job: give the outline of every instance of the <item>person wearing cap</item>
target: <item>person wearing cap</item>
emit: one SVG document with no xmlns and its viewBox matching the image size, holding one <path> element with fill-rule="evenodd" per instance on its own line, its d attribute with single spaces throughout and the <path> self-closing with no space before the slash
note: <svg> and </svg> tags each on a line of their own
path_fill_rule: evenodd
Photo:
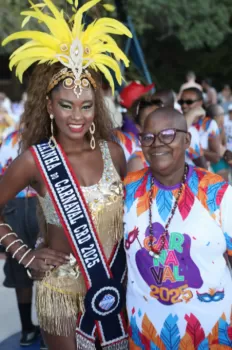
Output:
<svg viewBox="0 0 232 350">
<path fill-rule="evenodd" d="M 114 135 L 114 141 L 118 143 L 122 147 L 127 163 L 128 163 L 132 156 L 136 151 L 139 147 L 138 136 L 138 130 L 132 117 L 131 119 L 126 113 L 123 116 L 123 125 L 121 130 L 115 128 Z M 136 114 L 136 109 L 139 99 L 147 93 L 152 90 L 155 84 L 152 84 L 145 86 L 138 82 L 133 81 L 124 88 L 121 92 L 119 98 L 121 106 L 133 116 Z"/>
<path fill-rule="evenodd" d="M 150 84 L 146 86 L 137 81 L 133 81 L 127 85 L 121 92 L 119 96 L 121 106 L 125 108 L 129 113 L 129 114 L 133 114 L 133 106 L 135 102 L 143 96 L 150 92 L 154 87 L 154 84 Z M 127 114 L 124 114 L 124 120 L 122 130 L 125 132 L 131 132 L 135 134 L 137 136 L 138 132 L 136 127 L 132 120 L 127 116 Z"/>
</svg>

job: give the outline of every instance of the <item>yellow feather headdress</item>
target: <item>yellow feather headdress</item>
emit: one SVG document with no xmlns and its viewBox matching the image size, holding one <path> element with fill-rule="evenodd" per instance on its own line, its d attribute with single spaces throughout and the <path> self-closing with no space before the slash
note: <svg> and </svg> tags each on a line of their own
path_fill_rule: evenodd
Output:
<svg viewBox="0 0 232 350">
<path fill-rule="evenodd" d="M 36 19 L 47 27 L 48 32 L 32 31 L 28 30 L 17 32 L 7 37 L 2 44 L 3 46 L 11 41 L 21 39 L 29 39 L 29 41 L 14 51 L 10 58 L 10 69 L 16 66 L 16 74 L 21 82 L 25 71 L 35 62 L 52 64 L 59 61 L 64 67 L 59 75 L 49 83 L 48 91 L 52 88 L 63 78 L 67 75 L 70 83 L 70 76 L 73 76 L 74 86 L 74 92 L 79 96 L 83 85 L 80 79 L 84 73 L 86 85 L 86 77 L 92 84 L 90 74 L 87 69 L 89 67 L 102 72 L 114 92 L 114 83 L 112 75 L 109 68 L 114 71 L 118 83 L 121 85 L 122 81 L 122 77 L 119 64 L 121 59 L 127 68 L 130 62 L 110 34 L 132 36 L 128 28 L 117 20 L 110 18 L 101 18 L 94 21 L 84 29 L 83 14 L 102 0 L 91 0 L 86 3 L 76 12 L 70 25 L 64 18 L 63 10 L 58 9 L 51 0 L 44 0 L 38 4 L 35 4 L 30 0 L 31 9 L 21 13 L 25 18 L 22 25 L 23 26 L 32 18 Z M 46 6 L 52 14 L 43 11 Z M 77 90 L 78 86 L 79 92 Z"/>
</svg>

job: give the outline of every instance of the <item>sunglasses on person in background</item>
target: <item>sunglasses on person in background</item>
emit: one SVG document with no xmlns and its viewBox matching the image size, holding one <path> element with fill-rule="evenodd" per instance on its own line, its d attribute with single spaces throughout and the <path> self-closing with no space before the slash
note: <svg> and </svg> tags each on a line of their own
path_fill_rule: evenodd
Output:
<svg viewBox="0 0 232 350">
<path fill-rule="evenodd" d="M 178 102 L 181 106 L 185 104 L 190 105 L 191 105 L 196 102 L 202 100 L 200 99 L 193 100 L 189 99 L 186 100 L 180 99 Z"/>
<path fill-rule="evenodd" d="M 142 147 L 149 147 L 153 145 L 155 142 L 157 137 L 159 141 L 164 144 L 167 145 L 171 144 L 174 140 L 176 136 L 177 132 L 187 133 L 187 131 L 179 129 L 171 128 L 167 129 L 165 129 L 156 134 L 152 133 L 140 133 L 139 135 L 139 139 Z"/>
</svg>

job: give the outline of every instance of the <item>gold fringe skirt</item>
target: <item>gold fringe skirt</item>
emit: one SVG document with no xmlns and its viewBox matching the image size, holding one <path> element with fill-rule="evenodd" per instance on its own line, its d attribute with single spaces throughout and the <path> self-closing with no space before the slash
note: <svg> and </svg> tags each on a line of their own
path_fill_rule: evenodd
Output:
<svg viewBox="0 0 232 350">
<path fill-rule="evenodd" d="M 86 289 L 84 279 L 80 272 L 75 258 L 70 254 L 70 262 L 51 271 L 43 280 L 36 283 L 36 306 L 39 323 L 41 328 L 45 331 L 53 335 L 68 336 L 75 330 L 78 313 L 84 311 L 84 300 L 86 293 Z M 99 236 L 104 247 L 104 251 L 108 260 L 110 256 L 115 243 L 121 239 L 123 235 L 123 223 L 122 219 L 123 211 L 122 197 L 115 193 L 111 187 L 111 196 L 107 196 L 103 204 L 92 202 L 90 207 L 94 222 L 99 233 Z M 111 186 L 118 188 L 118 186 Z"/>
<path fill-rule="evenodd" d="M 42 329 L 50 334 L 62 336 L 68 336 L 74 332 L 75 330 L 78 313 L 84 311 L 84 298 L 86 293 L 86 289 L 83 277 L 80 273 L 75 258 L 72 257 L 72 261 L 75 261 L 75 266 L 71 263 L 63 265 L 49 272 L 43 280 L 36 283 L 36 307 L 39 324 Z"/>
</svg>

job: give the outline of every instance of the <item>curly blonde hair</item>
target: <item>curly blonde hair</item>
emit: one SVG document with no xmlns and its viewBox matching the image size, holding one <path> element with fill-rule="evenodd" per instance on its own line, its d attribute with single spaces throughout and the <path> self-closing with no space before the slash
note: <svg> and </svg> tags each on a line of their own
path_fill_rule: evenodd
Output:
<svg viewBox="0 0 232 350">
<path fill-rule="evenodd" d="M 50 125 L 50 119 L 47 110 L 46 95 L 47 97 L 47 88 L 53 76 L 60 71 L 63 67 L 59 62 L 52 65 L 45 64 L 37 65 L 32 74 L 29 83 L 27 91 L 27 100 L 25 104 L 25 109 L 20 122 L 21 138 L 21 149 L 25 150 L 33 145 L 37 144 L 51 136 Z M 97 85 L 96 91 L 94 89 L 95 99 L 95 116 L 94 121 L 96 129 L 95 134 L 95 140 L 104 140 L 108 141 L 112 139 L 112 135 L 113 125 L 105 105 L 101 89 L 101 77 L 95 71 L 90 71 Z"/>
</svg>

